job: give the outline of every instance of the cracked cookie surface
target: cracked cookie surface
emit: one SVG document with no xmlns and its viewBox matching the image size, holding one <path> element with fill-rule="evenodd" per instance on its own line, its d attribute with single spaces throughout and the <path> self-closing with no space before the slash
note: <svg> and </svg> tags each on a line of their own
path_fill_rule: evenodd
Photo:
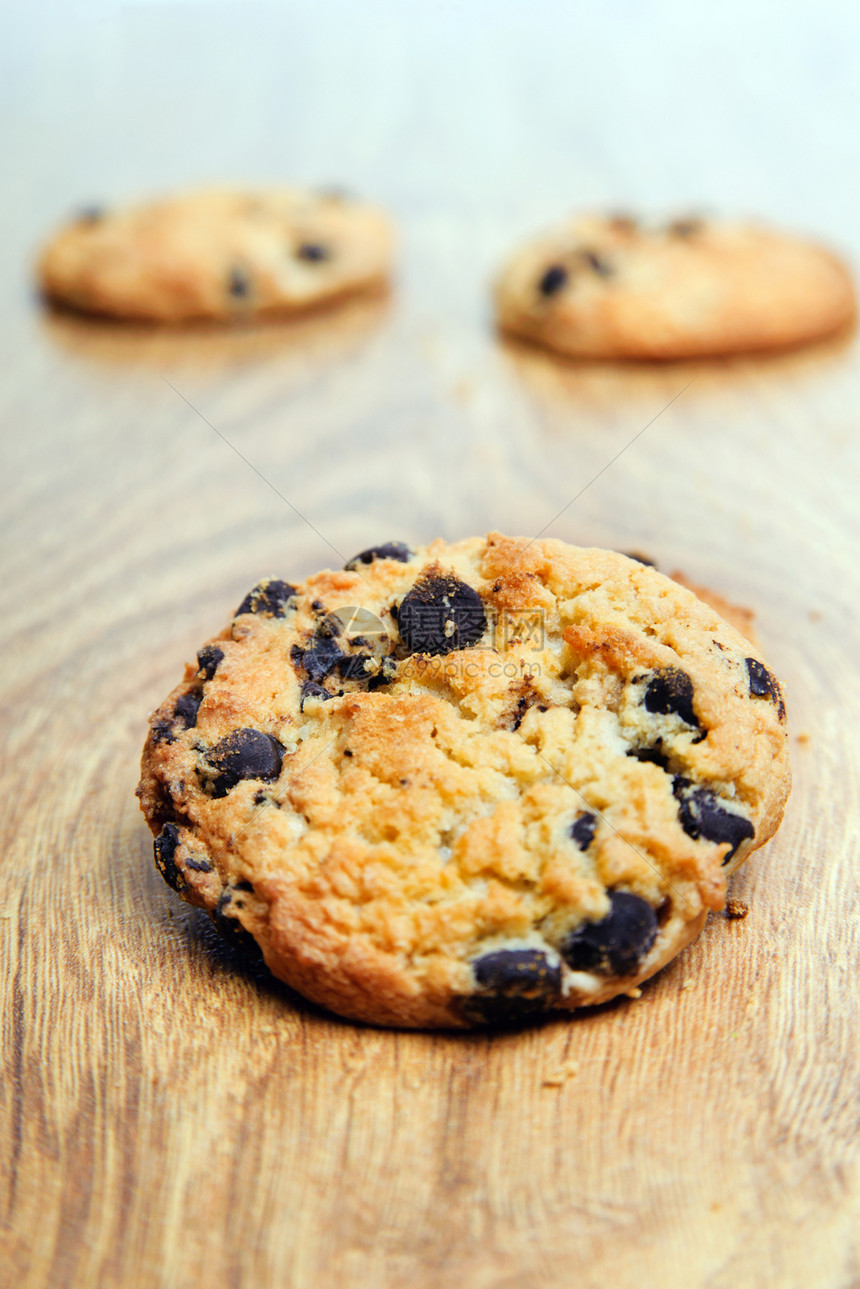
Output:
<svg viewBox="0 0 860 1289">
<path fill-rule="evenodd" d="M 226 321 L 301 310 L 386 281 L 391 266 L 393 235 L 391 223 L 380 210 L 336 193 L 317 193 L 285 188 L 255 191 L 201 190 L 117 211 L 90 209 L 57 233 L 43 250 L 37 274 L 48 297 L 78 309 L 121 318 L 168 322 L 208 319 Z"/>
<path fill-rule="evenodd" d="M 498 323 L 503 329 L 571 356 L 674 359 L 785 347 L 814 340 L 847 325 L 855 316 L 854 287 L 848 270 L 832 253 L 810 242 L 757 224 L 696 218 L 649 226 L 626 216 L 582 215 L 532 241 L 515 254 L 500 275 L 495 288 Z"/>
<path fill-rule="evenodd" d="M 524 1020 L 627 993 L 677 954 L 725 900 L 727 878 L 779 825 L 790 782 L 782 688 L 753 645 L 692 592 L 624 554 L 496 535 L 415 549 L 389 542 L 296 585 L 272 577 L 253 588 L 222 635 L 205 645 L 182 682 L 152 716 L 137 795 L 155 836 L 155 863 L 184 899 L 208 909 L 222 933 L 259 949 L 271 971 L 307 997 L 348 1017 L 393 1026 L 462 1026 Z"/>
</svg>

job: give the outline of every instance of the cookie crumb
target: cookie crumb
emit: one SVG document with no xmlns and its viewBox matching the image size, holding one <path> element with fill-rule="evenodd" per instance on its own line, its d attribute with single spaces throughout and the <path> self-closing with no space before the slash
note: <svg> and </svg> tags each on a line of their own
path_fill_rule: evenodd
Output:
<svg viewBox="0 0 860 1289">
<path fill-rule="evenodd" d="M 683 981 L 680 987 L 682 991 L 687 990 L 691 988 L 696 984 L 695 979 L 691 977 Z"/>
<path fill-rule="evenodd" d="M 638 986 L 626 991 L 626 996 L 634 1000 L 638 999 L 642 997 L 642 990 Z"/>
<path fill-rule="evenodd" d="M 796 735 L 796 743 L 803 745 L 808 745 L 811 741 L 811 737 L 809 733 L 804 730 Z"/>
<path fill-rule="evenodd" d="M 560 1087 L 564 1085 L 568 1079 L 575 1077 L 579 1069 L 579 1062 L 574 1059 L 568 1059 L 561 1064 L 556 1071 L 546 1076 L 542 1082 L 542 1086 L 547 1087 Z"/>
<path fill-rule="evenodd" d="M 728 919 L 735 920 L 739 920 L 745 918 L 749 911 L 748 905 L 741 901 L 733 898 L 729 898 L 726 903 L 725 910 L 725 914 Z"/>
</svg>

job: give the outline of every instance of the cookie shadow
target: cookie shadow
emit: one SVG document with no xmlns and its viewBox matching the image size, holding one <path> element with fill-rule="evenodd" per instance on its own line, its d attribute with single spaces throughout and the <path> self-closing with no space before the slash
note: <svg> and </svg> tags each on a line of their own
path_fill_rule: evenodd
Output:
<svg viewBox="0 0 860 1289">
<path fill-rule="evenodd" d="M 728 355 L 667 360 L 642 358 L 578 358 L 548 350 L 536 343 L 497 329 L 496 341 L 506 369 L 531 394 L 547 404 L 587 404 L 599 409 L 602 404 L 635 403 L 673 398 L 681 387 L 690 383 L 685 402 L 748 383 L 752 379 L 785 383 L 819 378 L 843 362 L 856 343 L 858 328 L 856 321 L 819 340 L 779 348 Z"/>
<path fill-rule="evenodd" d="M 261 1000 L 268 1000 L 286 1008 L 305 1021 L 323 1024 L 345 1031 L 364 1031 L 407 1035 L 433 1043 L 452 1043 L 459 1047 L 491 1044 L 498 1046 L 541 1031 L 598 1021 L 602 1017 L 612 1016 L 632 1000 L 622 995 L 596 1006 L 569 1013 L 555 1011 L 518 1020 L 500 1021 L 471 1028 L 444 1028 L 424 1029 L 401 1026 L 384 1026 L 340 1016 L 303 997 L 269 971 L 260 954 L 226 941 L 217 931 L 207 913 L 179 902 L 172 924 L 191 956 L 203 958 L 214 976 L 229 976 L 240 982 Z"/>
<path fill-rule="evenodd" d="M 308 307 L 295 313 L 254 320 L 225 322 L 203 321 L 178 324 L 145 323 L 88 314 L 43 297 L 38 325 L 47 342 L 72 358 L 106 369 L 122 370 L 130 368 L 157 373 L 174 370 L 203 375 L 273 361 L 295 364 L 298 368 L 335 361 L 357 349 L 380 329 L 392 310 L 391 290 L 382 287 Z"/>
</svg>

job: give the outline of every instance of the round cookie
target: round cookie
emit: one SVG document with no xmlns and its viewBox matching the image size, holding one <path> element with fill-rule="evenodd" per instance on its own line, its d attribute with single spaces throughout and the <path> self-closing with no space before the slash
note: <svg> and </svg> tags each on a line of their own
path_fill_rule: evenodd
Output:
<svg viewBox="0 0 860 1289">
<path fill-rule="evenodd" d="M 522 248 L 503 270 L 494 288 L 498 322 L 502 329 L 564 353 L 578 357 L 676 359 L 793 346 L 834 332 L 855 318 L 855 295 L 849 271 L 834 255 L 812 243 L 754 224 L 721 220 L 687 219 L 652 227 L 626 216 L 606 217 L 588 215 L 575 218 Z"/>
<path fill-rule="evenodd" d="M 747 640 L 690 591 L 621 553 L 495 535 L 414 549 L 390 542 L 296 586 L 274 578 L 258 584 L 151 719 L 138 794 L 155 839 L 155 861 L 166 880 L 189 902 L 207 908 L 224 934 L 260 950 L 269 968 L 300 993 L 343 1015 L 390 1026 L 465 1026 L 517 1020 L 600 1002 L 632 989 L 680 951 L 724 902 L 728 877 L 779 825 L 790 782 L 782 687 Z"/>
<path fill-rule="evenodd" d="M 169 322 L 203 319 L 225 320 L 300 310 L 385 281 L 391 266 L 393 234 L 390 222 L 380 210 L 334 193 L 317 193 L 288 189 L 237 191 L 211 189 L 194 192 L 116 212 L 91 209 L 57 233 L 44 249 L 38 268 L 40 284 L 48 297 L 78 309 L 119 318 Z"/>
</svg>

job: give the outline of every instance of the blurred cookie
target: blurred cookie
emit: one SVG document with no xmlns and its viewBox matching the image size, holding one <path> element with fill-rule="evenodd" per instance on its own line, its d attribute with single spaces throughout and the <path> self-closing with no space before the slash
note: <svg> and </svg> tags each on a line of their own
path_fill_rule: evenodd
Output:
<svg viewBox="0 0 860 1289">
<path fill-rule="evenodd" d="M 340 571 L 322 571 L 298 586 L 273 578 L 258 584 L 151 719 L 137 795 L 154 834 L 157 867 L 184 899 L 208 909 L 224 934 L 259 949 L 272 972 L 309 998 L 348 1017 L 387 1025 L 456 1026 L 527 1020 L 554 1009 L 569 1010 L 628 992 L 676 955 L 725 901 L 727 878 L 778 826 L 790 784 L 782 688 L 753 646 L 696 596 L 651 568 L 617 553 L 493 535 L 415 549 L 393 542 L 363 552 Z"/>
<path fill-rule="evenodd" d="M 652 227 L 628 217 L 586 216 L 577 217 L 523 247 L 502 271 L 495 288 L 498 323 L 505 330 L 569 355 L 602 358 L 620 357 L 674 359 L 792 346 L 822 337 L 848 324 L 855 315 L 855 296 L 850 272 L 835 256 L 815 244 L 755 224 L 694 218 Z"/>
<path fill-rule="evenodd" d="M 284 189 L 253 191 L 202 190 L 124 210 L 89 210 L 57 233 L 44 249 L 37 272 L 45 295 L 78 309 L 119 318 L 172 322 L 200 319 L 228 320 L 300 310 L 385 281 L 391 268 L 393 237 L 391 222 L 380 210 L 339 195 Z"/>
</svg>

